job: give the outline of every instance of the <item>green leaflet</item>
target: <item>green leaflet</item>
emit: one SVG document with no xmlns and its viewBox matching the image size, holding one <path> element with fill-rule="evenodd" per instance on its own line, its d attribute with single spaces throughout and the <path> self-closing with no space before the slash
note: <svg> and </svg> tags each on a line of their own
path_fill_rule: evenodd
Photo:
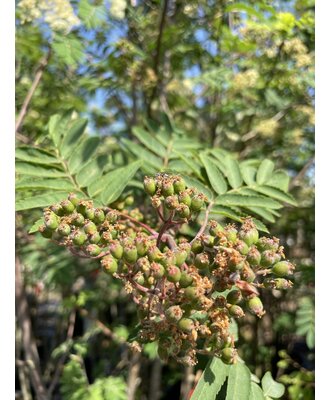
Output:
<svg viewBox="0 0 330 400">
<path fill-rule="evenodd" d="M 72 174 L 76 173 L 84 167 L 85 165 L 91 158 L 97 149 L 100 142 L 100 138 L 96 136 L 84 138 L 81 142 L 78 147 L 72 147 L 72 153 L 68 161 L 68 168 Z"/>
<path fill-rule="evenodd" d="M 259 215 L 267 221 L 272 223 L 275 222 L 275 219 L 273 215 L 267 209 L 259 207 L 255 207 L 251 206 L 252 207 L 246 207 L 246 209 L 252 211 L 252 213 Z"/>
<path fill-rule="evenodd" d="M 121 141 L 128 150 L 132 153 L 138 158 L 143 160 L 148 164 L 153 167 L 158 171 L 162 169 L 163 165 L 163 164 L 160 158 L 156 156 L 148 150 L 147 150 L 143 147 L 127 139 L 122 138 Z"/>
<path fill-rule="evenodd" d="M 300 301 L 298 309 L 296 315 L 296 334 L 306 336 L 306 343 L 309 348 L 313 349 L 315 345 L 315 309 L 314 304 L 311 298 L 307 297 L 303 297 Z"/>
<path fill-rule="evenodd" d="M 261 383 L 264 394 L 264 396 L 268 396 L 276 399 L 282 397 L 285 391 L 285 388 L 283 384 L 276 382 L 272 377 L 271 373 L 269 371 L 267 372 L 266 372 L 262 379 Z"/>
<path fill-rule="evenodd" d="M 38 219 L 33 225 L 30 229 L 28 233 L 31 234 L 37 232 L 40 226 L 42 226 L 44 222 L 44 218 L 42 217 Z"/>
<path fill-rule="evenodd" d="M 210 216 L 215 215 L 222 215 L 238 222 L 242 222 L 242 214 L 237 212 L 231 208 L 222 206 L 215 205 L 214 207 L 213 205 L 211 212 L 210 211 Z"/>
<path fill-rule="evenodd" d="M 226 165 L 227 169 L 227 178 L 230 185 L 235 189 L 241 186 L 243 182 L 242 177 L 241 175 L 238 161 L 233 158 L 229 155 L 225 160 Z"/>
<path fill-rule="evenodd" d="M 268 182 L 268 181 L 271 177 L 274 169 L 274 163 L 270 160 L 266 159 L 262 161 L 257 171 L 256 178 L 258 185 L 262 185 Z"/>
<path fill-rule="evenodd" d="M 253 196 L 249 195 L 233 194 L 227 193 L 216 198 L 216 204 L 228 206 L 251 207 L 249 206 L 256 207 L 260 207 L 272 209 L 279 209 L 283 206 L 278 202 L 272 199 L 262 196 Z"/>
<path fill-rule="evenodd" d="M 252 219 L 256 226 L 258 230 L 266 233 L 269 233 L 269 231 L 265 224 L 259 220 L 255 218 L 252 218 Z"/>
<path fill-rule="evenodd" d="M 254 382 L 251 382 L 251 389 L 250 393 L 249 400 L 265 400 L 263 392 L 259 385 Z"/>
<path fill-rule="evenodd" d="M 265 185 L 261 186 L 254 186 L 253 189 L 254 190 L 258 192 L 273 198 L 281 201 L 282 202 L 290 204 L 297 207 L 297 203 L 293 197 L 293 196 L 277 188 Z"/>
<path fill-rule="evenodd" d="M 36 189 L 45 190 L 49 189 L 56 190 L 63 190 L 63 191 L 67 190 L 68 192 L 74 190 L 74 185 L 70 180 L 62 178 L 51 178 L 47 179 L 33 178 L 27 179 L 21 179 L 16 182 L 16 190 L 22 190 L 29 189 L 38 190 Z"/>
<path fill-rule="evenodd" d="M 76 119 L 78 120 L 73 120 L 68 131 L 65 135 L 63 139 L 62 143 L 60 147 L 61 155 L 65 158 L 67 158 L 71 153 L 74 147 L 78 145 L 80 139 L 84 132 L 87 125 L 88 121 L 87 119 Z"/>
<path fill-rule="evenodd" d="M 79 62 L 80 62 L 84 56 L 84 46 L 82 42 L 77 39 L 74 35 L 63 35 L 57 34 L 54 38 L 51 45 L 54 52 L 60 61 L 67 65 L 72 67 L 76 67 Z"/>
<path fill-rule="evenodd" d="M 16 162 L 16 172 L 23 175 L 37 176 L 41 177 L 50 178 L 67 177 L 66 173 L 58 169 L 49 167 L 42 165 L 36 165 L 25 162 Z"/>
<path fill-rule="evenodd" d="M 102 155 L 93 160 L 90 161 L 85 165 L 81 168 L 76 176 L 76 179 L 80 187 L 86 187 L 94 183 L 97 179 L 101 178 L 105 165 L 108 163 L 108 156 L 104 155 Z"/>
<path fill-rule="evenodd" d="M 193 159 L 191 157 L 189 158 L 185 156 L 180 152 L 178 152 L 174 150 L 173 152 L 184 162 L 185 162 L 190 169 L 198 178 L 202 180 L 201 169 L 200 165 Z"/>
<path fill-rule="evenodd" d="M 100 179 L 92 184 L 88 188 L 89 193 L 92 197 L 100 194 L 100 199 L 104 204 L 108 204 L 117 200 L 120 195 L 123 191 L 136 172 L 142 165 L 142 161 L 136 161 L 126 166 L 121 168 L 119 168 L 109 172 Z"/>
<path fill-rule="evenodd" d="M 191 400 L 215 400 L 217 395 L 225 381 L 228 375 L 229 370 L 229 366 L 223 363 L 220 358 L 213 357 L 208 363 L 190 399 Z"/>
<path fill-rule="evenodd" d="M 185 175 L 182 175 L 182 176 L 185 180 L 187 185 L 190 186 L 195 187 L 201 192 L 207 196 L 208 200 L 212 200 L 213 198 L 213 194 L 211 190 L 198 180 L 189 176 Z"/>
<path fill-rule="evenodd" d="M 156 139 L 154 138 L 157 137 L 153 135 L 148 132 L 142 128 L 136 126 L 132 128 L 132 132 L 134 136 L 138 138 L 143 145 L 147 148 L 152 151 L 157 155 L 159 155 L 164 158 L 166 155 L 166 148 Z"/>
<path fill-rule="evenodd" d="M 255 185 L 255 178 L 257 169 L 253 167 L 249 166 L 242 166 L 242 164 L 240 164 L 240 170 L 244 181 L 248 186 L 252 186 Z"/>
<path fill-rule="evenodd" d="M 79 18 L 83 21 L 87 29 L 93 29 L 99 27 L 105 19 L 107 15 L 107 11 L 104 5 L 97 6 L 90 4 L 89 0 L 80 0 L 78 10 L 78 14 Z"/>
<path fill-rule="evenodd" d="M 285 192 L 287 192 L 289 188 L 290 177 L 289 176 L 287 172 L 283 170 L 276 170 L 272 175 L 270 179 L 267 184 L 270 186 L 275 187 Z"/>
<path fill-rule="evenodd" d="M 35 164 L 43 164 L 47 165 L 52 164 L 56 164 L 59 162 L 56 157 L 49 152 L 44 150 L 28 146 L 24 146 L 16 148 L 15 155 L 16 158 L 23 161 L 31 162 Z"/>
<path fill-rule="evenodd" d="M 220 195 L 226 193 L 227 189 L 227 184 L 225 179 L 218 167 L 217 167 L 205 153 L 202 153 L 200 157 L 205 168 L 207 173 L 207 175 L 212 187 L 215 191 L 217 193 Z"/>
<path fill-rule="evenodd" d="M 230 366 L 230 369 L 228 379 L 227 391 L 226 400 L 249 400 L 251 385 L 250 380 L 251 382 L 250 372 L 248 368 L 243 364 L 238 362 L 235 364 Z"/>
<path fill-rule="evenodd" d="M 68 194 L 65 190 L 65 192 L 57 192 L 51 191 L 53 192 L 47 192 L 43 194 L 30 197 L 29 198 L 19 199 L 16 202 L 16 211 L 20 211 L 25 210 L 42 207 L 45 207 L 67 198 Z"/>
</svg>

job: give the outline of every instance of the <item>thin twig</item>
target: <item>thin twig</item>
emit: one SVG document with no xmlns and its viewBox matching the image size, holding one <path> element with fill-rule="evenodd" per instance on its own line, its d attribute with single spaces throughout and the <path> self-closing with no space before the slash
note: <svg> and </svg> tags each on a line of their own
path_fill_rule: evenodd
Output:
<svg viewBox="0 0 330 400">
<path fill-rule="evenodd" d="M 150 98 L 148 106 L 147 113 L 150 118 L 151 114 L 151 106 L 154 98 L 155 98 L 157 91 L 158 86 L 161 80 L 159 72 L 159 68 L 161 51 L 161 45 L 163 34 L 168 6 L 169 0 L 164 0 L 164 4 L 163 8 L 159 27 L 159 31 L 156 44 L 156 51 L 154 59 L 154 64 L 153 68 L 155 73 L 157 77 L 157 82 L 154 87 Z"/>
<path fill-rule="evenodd" d="M 48 400 L 48 399 L 40 368 L 40 363 L 39 356 L 35 339 L 33 335 L 31 321 L 29 313 L 29 307 L 26 296 L 23 280 L 20 261 L 18 256 L 16 256 L 15 265 L 15 287 L 16 309 L 18 324 L 22 333 L 22 343 L 24 351 L 25 360 L 29 368 L 31 380 L 36 396 L 37 400 Z"/>
<path fill-rule="evenodd" d="M 68 351 L 61 356 L 61 357 L 54 372 L 54 374 L 51 382 L 48 389 L 47 393 L 49 398 L 51 398 L 51 396 L 57 384 L 61 374 L 62 370 L 62 368 L 67 357 Z M 71 340 L 73 336 L 75 323 L 76 319 L 76 309 L 74 309 L 70 314 L 69 318 L 68 325 L 66 340 L 67 341 Z"/>
<path fill-rule="evenodd" d="M 190 243 L 190 245 L 194 243 L 194 241 L 198 239 L 204 232 L 206 228 L 208 221 L 208 217 L 212 207 L 214 203 L 214 202 L 211 201 L 208 206 L 205 212 L 205 217 L 202 225 L 200 229 L 196 235 L 192 240 Z"/>
<path fill-rule="evenodd" d="M 120 215 L 125 218 L 128 219 L 134 223 L 139 225 L 149 232 L 153 234 L 157 234 L 157 232 L 149 226 L 128 215 L 124 213 L 119 212 L 119 216 Z"/>
<path fill-rule="evenodd" d="M 308 170 L 313 164 L 315 160 L 315 157 L 312 157 L 304 166 L 296 176 L 294 177 L 290 183 L 289 187 L 289 191 L 291 189 L 299 183 L 299 182 L 304 176 Z"/>
<path fill-rule="evenodd" d="M 34 94 L 39 84 L 42 77 L 44 71 L 49 61 L 51 53 L 51 52 L 50 48 L 46 56 L 42 58 L 36 72 L 34 79 L 30 88 L 25 98 L 22 106 L 16 121 L 15 128 L 15 134 L 18 132 L 22 124 L 27 113 L 28 108 Z"/>
</svg>

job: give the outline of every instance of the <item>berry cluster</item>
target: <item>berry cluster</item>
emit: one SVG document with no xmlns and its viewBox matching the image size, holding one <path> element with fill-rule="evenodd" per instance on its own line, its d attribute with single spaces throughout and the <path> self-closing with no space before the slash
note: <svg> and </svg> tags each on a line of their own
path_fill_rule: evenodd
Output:
<svg viewBox="0 0 330 400">
<path fill-rule="evenodd" d="M 243 318 L 245 309 L 260 317 L 265 313 L 257 288 L 287 289 L 293 284 L 284 277 L 293 273 L 294 265 L 287 261 L 277 238 L 261 237 L 251 218 L 246 218 L 239 229 L 233 225 L 222 226 L 215 220 L 205 221 L 197 235 L 189 242 L 187 238 L 178 234 L 179 226 L 195 217 L 209 200 L 194 188 L 188 188 L 182 176 L 159 175 L 144 178 L 144 187 L 158 213 L 160 224 L 157 230 L 142 222 L 142 214 L 136 209 L 130 212 L 106 207 L 94 208 L 92 201 L 80 200 L 72 193 L 67 199 L 44 210 L 44 223 L 40 228 L 41 234 L 67 247 L 76 255 L 100 259 L 103 271 L 121 280 L 137 305 L 141 328 L 134 346 L 140 349 L 140 344 L 158 340 L 158 354 L 164 361 L 171 357 L 184 364 L 195 365 L 197 353 L 219 356 L 226 363 L 234 363 L 237 357 L 234 340 L 229 332 L 231 318 Z"/>
</svg>

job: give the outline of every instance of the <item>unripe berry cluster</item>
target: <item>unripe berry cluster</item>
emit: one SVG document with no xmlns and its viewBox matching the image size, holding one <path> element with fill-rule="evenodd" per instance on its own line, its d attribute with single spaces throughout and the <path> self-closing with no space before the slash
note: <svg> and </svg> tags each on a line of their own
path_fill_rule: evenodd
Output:
<svg viewBox="0 0 330 400">
<path fill-rule="evenodd" d="M 193 215 L 201 210 L 207 200 L 206 196 L 195 188 L 192 187 L 188 188 L 183 178 L 180 176 L 164 174 L 158 174 L 154 177 L 145 177 L 144 182 L 144 188 L 147 194 L 151 196 L 152 205 L 157 209 L 164 208 L 164 213 L 167 212 L 172 214 L 172 219 L 175 218 L 179 220 L 189 220 Z"/>
<path fill-rule="evenodd" d="M 130 212 L 113 209 L 107 207 L 95 208 L 92 201 L 79 199 L 72 193 L 67 199 L 44 210 L 44 224 L 39 228 L 43 236 L 51 238 L 77 255 L 100 259 L 103 271 L 123 281 L 125 288 L 136 304 L 141 327 L 135 347 L 148 342 L 158 341 L 158 352 L 161 359 L 166 360 L 171 357 L 184 364 L 195 365 L 197 353 L 219 356 L 226 364 L 235 362 L 237 355 L 230 329 L 231 318 L 242 318 L 247 310 L 260 317 L 265 313 L 257 288 L 287 289 L 293 284 L 284 277 L 293 273 L 294 266 L 286 260 L 278 239 L 261 237 L 251 218 L 246 218 L 240 228 L 233 225 L 221 226 L 216 220 L 210 220 L 189 243 L 186 237 L 178 236 L 173 229 L 188 221 L 200 211 L 208 200 L 194 188 L 188 188 L 181 176 L 158 175 L 144 178 L 145 191 L 150 195 L 153 206 L 157 208 L 160 224 L 156 230 L 142 222 L 140 213 L 136 209 Z"/>
</svg>

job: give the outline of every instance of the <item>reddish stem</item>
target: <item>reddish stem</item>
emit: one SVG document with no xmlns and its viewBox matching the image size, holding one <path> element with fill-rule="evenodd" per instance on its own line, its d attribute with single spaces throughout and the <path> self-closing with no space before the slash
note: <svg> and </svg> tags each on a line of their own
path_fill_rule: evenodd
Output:
<svg viewBox="0 0 330 400">
<path fill-rule="evenodd" d="M 128 219 L 134 223 L 139 225 L 152 234 L 157 234 L 157 232 L 149 226 L 128 215 L 124 213 L 119 212 L 119 216 L 120 215 L 125 218 Z"/>
</svg>

